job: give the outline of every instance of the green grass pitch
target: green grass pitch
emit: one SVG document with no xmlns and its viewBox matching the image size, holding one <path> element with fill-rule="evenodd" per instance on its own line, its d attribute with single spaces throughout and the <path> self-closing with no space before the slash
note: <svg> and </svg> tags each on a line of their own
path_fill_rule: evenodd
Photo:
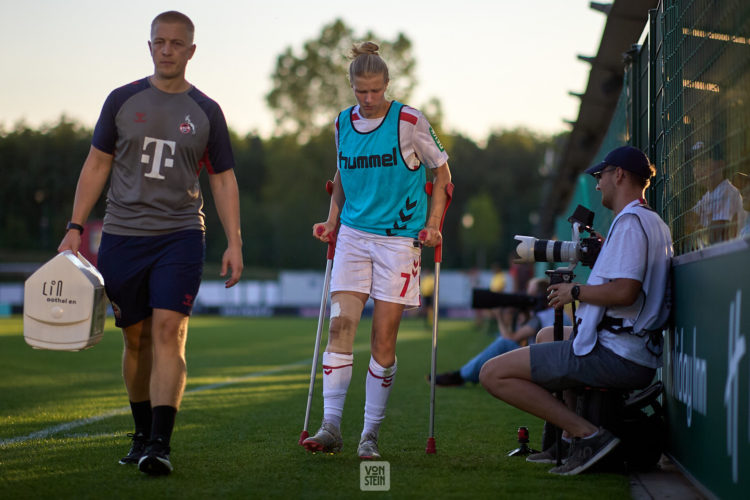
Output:
<svg viewBox="0 0 750 500">
<path fill-rule="evenodd" d="M 426 455 L 429 408 L 429 386 L 424 376 L 429 372 L 431 331 L 420 319 L 404 319 L 398 340 L 398 371 L 380 437 L 381 454 L 390 465 L 390 491 L 384 492 L 360 491 L 360 462 L 355 453 L 363 418 L 365 376 L 369 358 L 369 321 L 363 321 L 358 331 L 353 374 L 343 419 L 344 451 L 338 455 L 309 454 L 297 444 L 303 424 L 317 319 L 278 318 L 262 319 L 197 316 L 191 320 L 187 349 L 188 371 L 187 387 L 172 439 L 172 460 L 175 470 L 169 477 L 153 478 L 140 473 L 135 466 L 121 466 L 116 461 L 127 452 L 132 424 L 120 371 L 122 344 L 119 332 L 109 318 L 102 342 L 83 352 L 36 351 L 24 343 L 21 317 L 0 318 L 0 498 L 181 498 L 503 498 L 630 498 L 627 475 L 602 473 L 561 478 L 547 473 L 548 465 L 526 463 L 523 458 L 506 456 L 517 446 L 517 427 L 528 426 L 533 446 L 540 446 L 542 422 L 490 397 L 480 386 L 437 388 L 435 433 L 437 454 Z M 490 342 L 490 336 L 475 329 L 470 321 L 441 320 L 438 350 L 438 372 L 455 369 Z M 315 432 L 322 416 L 321 373 L 319 368 L 309 432 Z"/>
</svg>

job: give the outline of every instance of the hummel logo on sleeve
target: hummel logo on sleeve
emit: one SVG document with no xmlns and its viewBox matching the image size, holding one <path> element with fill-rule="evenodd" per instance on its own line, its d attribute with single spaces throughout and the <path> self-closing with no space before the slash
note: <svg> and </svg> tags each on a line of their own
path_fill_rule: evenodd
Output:
<svg viewBox="0 0 750 500">
<path fill-rule="evenodd" d="M 444 152 L 444 148 L 442 144 L 433 129 L 430 126 L 429 131 L 436 145 L 441 152 Z"/>
</svg>

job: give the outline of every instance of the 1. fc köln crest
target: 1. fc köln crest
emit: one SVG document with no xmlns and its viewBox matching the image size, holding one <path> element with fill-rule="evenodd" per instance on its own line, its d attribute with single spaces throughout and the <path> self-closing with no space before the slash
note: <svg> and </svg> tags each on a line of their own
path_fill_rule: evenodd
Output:
<svg viewBox="0 0 750 500">
<path fill-rule="evenodd" d="M 195 135 L 195 127 L 191 120 L 189 115 L 186 115 L 182 123 L 180 124 L 179 129 L 182 134 L 191 134 Z"/>
</svg>

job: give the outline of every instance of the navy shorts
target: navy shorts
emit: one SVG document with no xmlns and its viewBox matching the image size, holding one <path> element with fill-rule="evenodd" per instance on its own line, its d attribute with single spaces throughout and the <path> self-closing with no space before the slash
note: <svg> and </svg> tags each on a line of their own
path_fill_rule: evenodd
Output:
<svg viewBox="0 0 750 500">
<path fill-rule="evenodd" d="M 122 236 L 103 233 L 99 249 L 97 266 L 105 281 L 105 290 L 113 308 L 117 326 L 123 328 L 133 325 L 151 316 L 154 308 L 171 310 L 188 315 L 192 312 L 193 302 L 200 286 L 205 256 L 205 234 L 199 230 L 186 230 L 157 236 Z"/>
<path fill-rule="evenodd" d="M 653 380 L 655 369 L 643 366 L 621 357 L 598 343 L 590 353 L 584 356 L 578 356 L 573 353 L 572 340 L 538 343 L 530 346 L 531 380 L 550 391 L 556 391 L 584 386 L 618 389 L 633 389 L 645 387 Z"/>
</svg>

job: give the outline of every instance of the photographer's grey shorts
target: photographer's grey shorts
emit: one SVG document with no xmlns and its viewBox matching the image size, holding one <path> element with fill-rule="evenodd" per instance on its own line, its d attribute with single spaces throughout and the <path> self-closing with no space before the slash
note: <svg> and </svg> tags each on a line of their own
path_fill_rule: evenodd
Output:
<svg viewBox="0 0 750 500">
<path fill-rule="evenodd" d="M 557 391 L 582 386 L 624 389 L 635 389 L 645 387 L 653 380 L 655 369 L 642 366 L 621 357 L 598 343 L 588 355 L 578 356 L 574 354 L 571 340 L 534 344 L 530 346 L 531 377 L 534 382 L 550 391 Z"/>
</svg>

